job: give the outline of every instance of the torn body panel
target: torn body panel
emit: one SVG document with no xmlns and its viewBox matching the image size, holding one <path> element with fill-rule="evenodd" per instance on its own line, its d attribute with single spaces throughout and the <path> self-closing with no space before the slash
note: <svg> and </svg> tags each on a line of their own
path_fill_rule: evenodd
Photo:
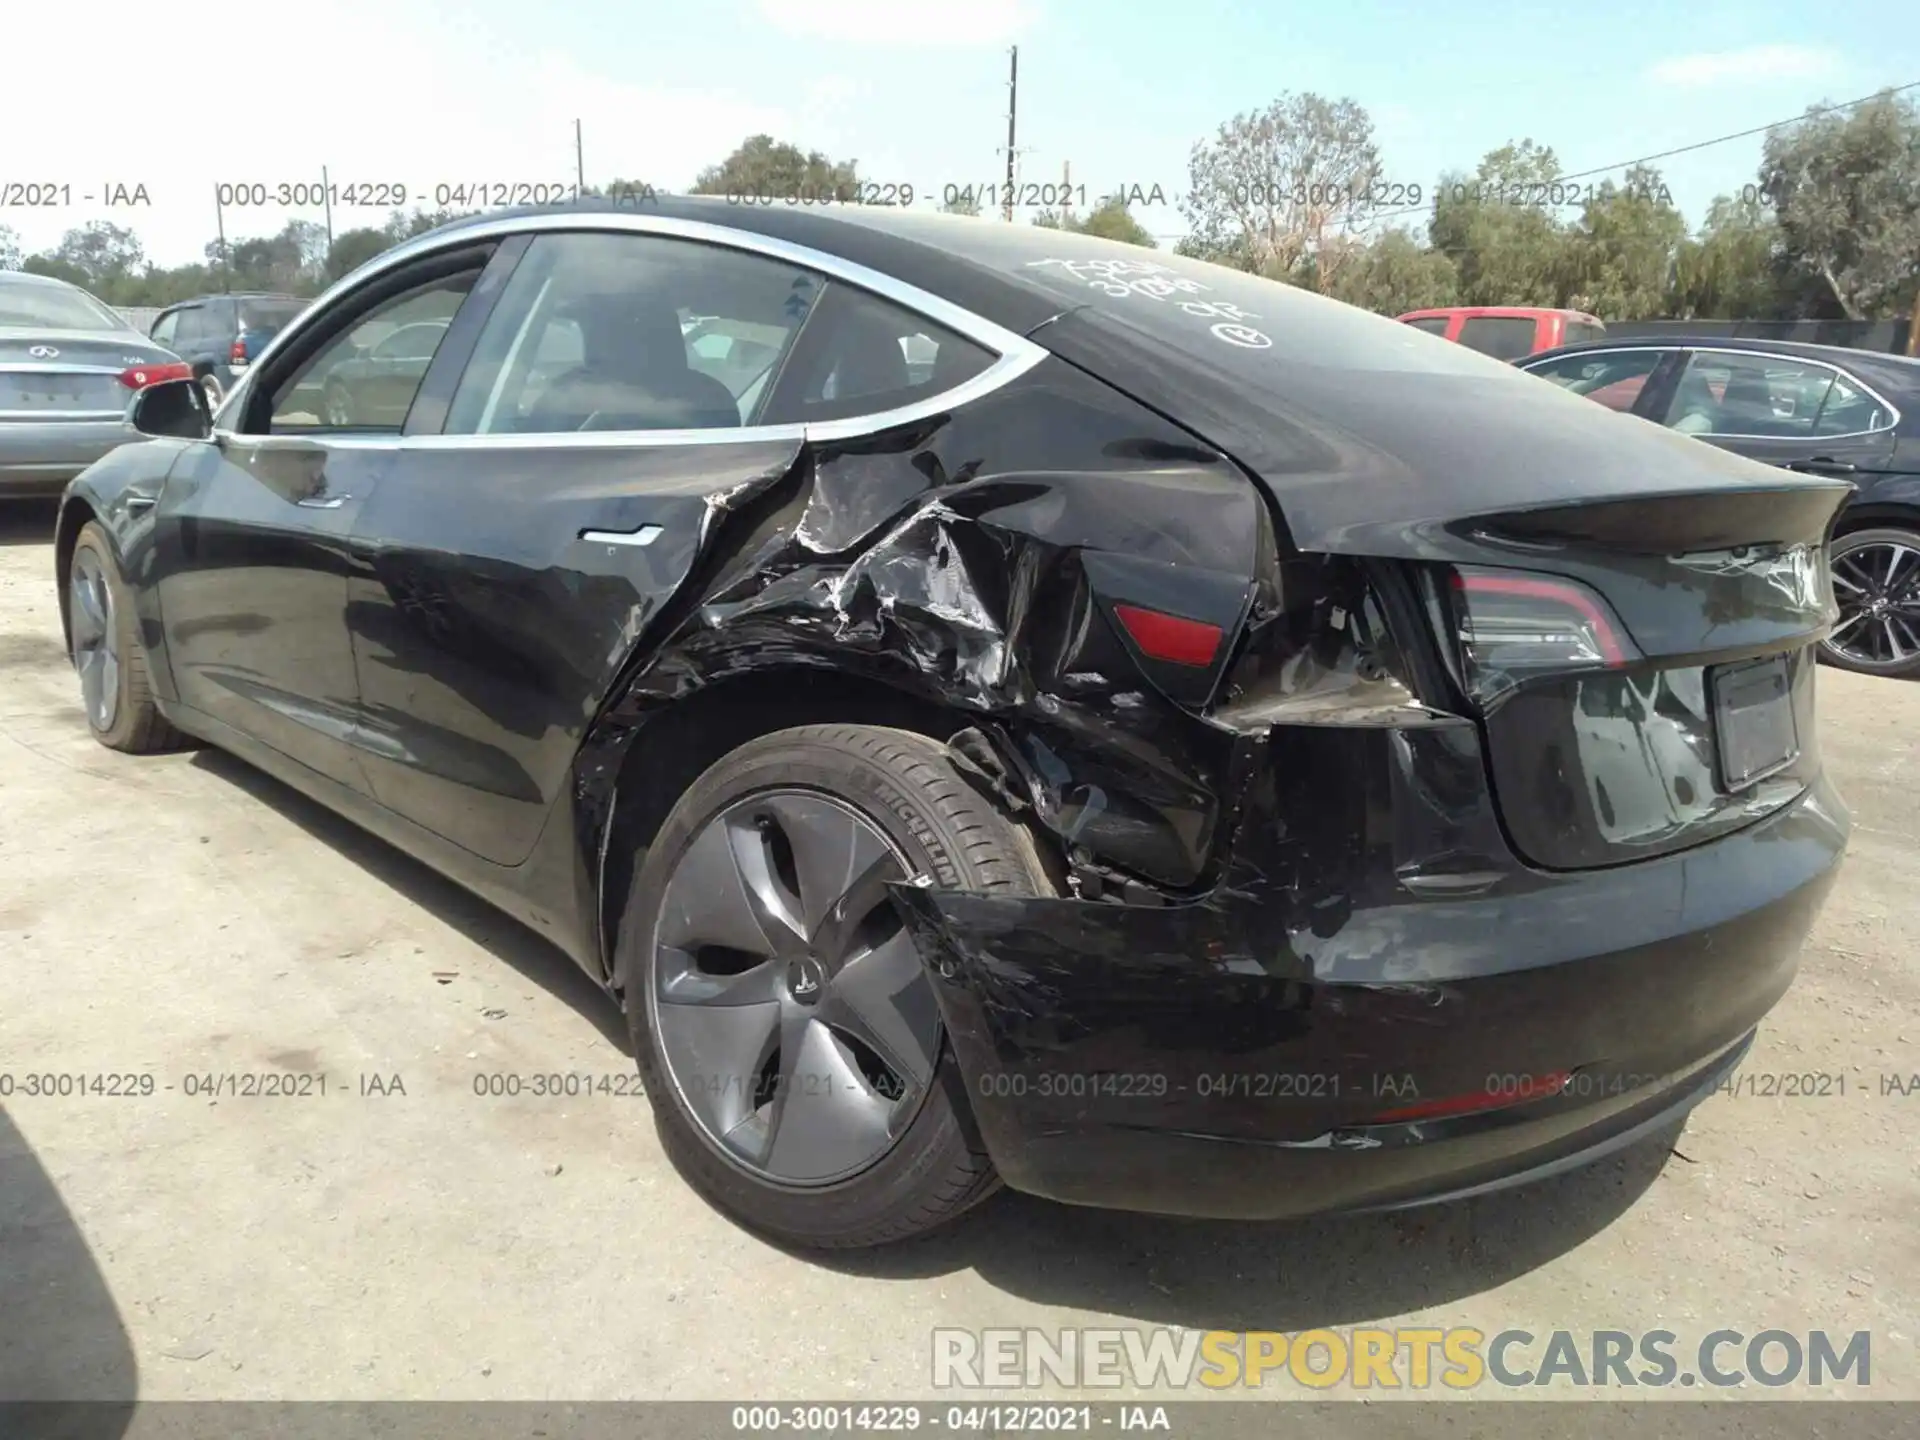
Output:
<svg viewBox="0 0 1920 1440">
<path fill-rule="evenodd" d="M 809 445 L 787 480 L 743 504 L 708 545 L 707 570 L 639 652 L 594 724 L 575 767 L 579 819 L 604 862 L 617 783 L 630 746 L 643 765 L 652 726 L 701 692 L 762 677 L 826 674 L 885 687 L 943 716 L 941 739 L 974 728 L 1062 854 L 1117 868 L 1177 893 L 1202 881 L 1221 821 L 1232 735 L 1198 713 L 1226 670 L 1237 633 L 1272 579 L 1262 571 L 1275 546 L 1264 500 L 1248 478 L 1217 452 L 1072 368 L 1047 361 L 1017 383 L 943 418 L 860 440 Z M 1112 614 L 1132 602 L 1217 628 L 1223 638 L 1210 664 L 1172 666 L 1142 656 Z"/>
</svg>

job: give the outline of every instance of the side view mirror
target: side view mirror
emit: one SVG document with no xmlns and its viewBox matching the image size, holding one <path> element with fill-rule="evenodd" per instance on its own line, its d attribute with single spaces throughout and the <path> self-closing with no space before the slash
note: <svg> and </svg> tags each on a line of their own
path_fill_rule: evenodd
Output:
<svg viewBox="0 0 1920 1440">
<path fill-rule="evenodd" d="M 213 430 L 211 408 L 205 391 L 196 379 L 181 379 L 161 382 L 139 391 L 130 402 L 127 414 L 128 422 L 143 435 L 192 439 L 207 439 Z"/>
</svg>

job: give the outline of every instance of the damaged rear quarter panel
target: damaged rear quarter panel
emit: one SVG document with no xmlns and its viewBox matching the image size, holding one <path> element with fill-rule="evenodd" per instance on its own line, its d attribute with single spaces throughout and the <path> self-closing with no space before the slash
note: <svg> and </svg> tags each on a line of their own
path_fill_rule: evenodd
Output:
<svg viewBox="0 0 1920 1440">
<path fill-rule="evenodd" d="M 686 585 L 655 618 L 575 762 L 580 841 L 609 844 L 613 805 L 635 803 L 622 771 L 646 786 L 649 730 L 664 716 L 714 687 L 772 681 L 771 707 L 794 676 L 824 673 L 877 684 L 939 711 L 947 733 L 978 731 L 1012 791 L 1059 848 L 1172 890 L 1195 885 L 1211 860 L 1233 737 L 1166 693 L 1178 677 L 1159 684 L 1103 609 L 1114 585 L 1152 588 L 1152 601 L 1223 628 L 1221 667 L 1275 545 L 1263 498 L 1232 461 L 1070 366 L 1049 359 L 1009 386 L 947 415 L 863 439 L 809 444 L 788 476 L 723 508 Z M 608 950 L 623 893 L 623 865 L 604 864 Z"/>
</svg>

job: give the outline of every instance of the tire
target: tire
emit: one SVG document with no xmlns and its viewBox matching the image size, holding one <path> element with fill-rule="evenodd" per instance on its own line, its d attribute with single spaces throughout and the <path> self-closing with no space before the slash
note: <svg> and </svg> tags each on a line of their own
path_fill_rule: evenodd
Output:
<svg viewBox="0 0 1920 1440">
<path fill-rule="evenodd" d="M 1894 526 L 1879 526 L 1846 532 L 1834 539 L 1829 549 L 1835 596 L 1841 607 L 1841 619 L 1820 650 L 1820 658 L 1831 665 L 1858 673 L 1898 678 L 1920 676 L 1920 532 Z M 1890 560 L 1893 564 L 1890 585 L 1886 579 Z"/>
<path fill-rule="evenodd" d="M 975 1132 L 961 1074 L 940 1026 L 931 988 L 879 882 L 851 884 L 817 930 L 804 922 L 846 875 L 930 876 L 934 885 L 1019 897 L 1052 893 L 1031 838 L 959 777 L 941 745 L 915 732 L 828 723 L 786 730 L 744 744 L 706 770 L 677 802 L 636 874 L 618 946 L 635 1055 L 667 1153 L 685 1178 L 718 1207 L 769 1238 L 806 1248 L 854 1249 L 906 1240 L 950 1222 L 998 1188 L 999 1180 Z M 730 997 L 727 1023 L 745 1035 L 772 1023 L 774 1039 L 713 1042 L 716 1007 L 697 998 L 725 989 Z M 718 977 L 691 961 L 718 954 L 729 960 Z M 750 914 L 739 934 L 716 915 Z M 893 1036 L 891 1047 L 861 1048 L 877 1036 Z M 728 950 L 715 937 L 724 931 L 743 948 Z M 753 891 L 738 877 L 750 871 L 763 888 Z M 890 1009 L 872 1004 L 882 992 L 896 1001 Z M 919 1057 L 890 1067 L 887 1054 Z M 796 940 L 812 928 L 818 944 Z M 851 839 L 831 842 L 844 824 Z M 789 929 L 770 916 L 796 917 Z M 748 1062 L 722 1062 L 734 1050 Z"/>
<path fill-rule="evenodd" d="M 206 396 L 210 411 L 216 411 L 224 399 L 225 391 L 218 377 L 210 370 L 199 375 L 198 380 Z"/>
<path fill-rule="evenodd" d="M 139 639 L 133 596 L 119 569 L 108 538 L 97 522 L 89 522 L 80 530 L 69 565 L 69 655 L 82 681 L 83 708 L 94 737 L 109 748 L 131 753 L 152 753 L 179 747 L 183 738 L 162 716 L 153 699 L 146 653 Z"/>
<path fill-rule="evenodd" d="M 351 398 L 343 386 L 332 382 L 324 389 L 322 421 L 331 428 L 346 428 L 352 424 L 353 410 Z"/>
</svg>

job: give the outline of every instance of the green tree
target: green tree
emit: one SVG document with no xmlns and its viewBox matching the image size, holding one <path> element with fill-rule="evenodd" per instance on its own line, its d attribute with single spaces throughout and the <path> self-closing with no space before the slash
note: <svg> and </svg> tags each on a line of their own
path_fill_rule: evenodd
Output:
<svg viewBox="0 0 1920 1440">
<path fill-rule="evenodd" d="M 144 254 L 140 241 L 133 231 L 104 221 L 94 221 L 65 233 L 60 243 L 51 254 L 33 257 L 24 268 L 68 279 L 98 294 L 111 282 L 144 272 Z"/>
<path fill-rule="evenodd" d="M 1051 210 L 1043 210 L 1034 216 L 1032 223 L 1043 228 L 1061 229 L 1150 248 L 1157 248 L 1154 238 L 1131 214 L 1124 200 L 1116 195 L 1106 199 L 1083 218 Z"/>
<path fill-rule="evenodd" d="M 16 270 L 20 268 L 22 260 L 22 253 L 17 232 L 10 227 L 0 225 L 0 270 Z"/>
<path fill-rule="evenodd" d="M 1677 246 L 1667 301 L 1667 313 L 1678 319 L 1787 318 L 1793 309 L 1789 286 L 1783 284 L 1782 267 L 1786 259 L 1777 221 L 1758 195 L 1750 190 L 1737 197 L 1722 195 L 1713 201 L 1699 237 L 1684 240 Z"/>
<path fill-rule="evenodd" d="M 1688 230 L 1657 170 L 1644 166 L 1629 167 L 1621 182 L 1604 181 L 1583 208 L 1580 220 L 1570 229 L 1562 255 L 1560 302 L 1611 320 L 1642 320 L 1665 314 L 1675 256 Z"/>
<path fill-rule="evenodd" d="M 1316 94 L 1288 92 L 1273 101 L 1265 110 L 1240 114 L 1220 126 L 1214 139 L 1195 144 L 1189 157 L 1189 187 L 1179 206 L 1191 228 L 1191 252 L 1263 274 L 1294 275 L 1307 256 L 1321 254 L 1315 275 L 1322 289 L 1332 284 L 1350 248 L 1337 243 L 1363 231 L 1374 215 L 1372 193 L 1381 171 L 1368 112 L 1352 99 L 1330 100 Z"/>
<path fill-rule="evenodd" d="M 1848 319 L 1885 318 L 1914 311 L 1920 286 L 1920 110 L 1911 99 L 1886 92 L 1847 113 L 1811 113 L 1795 125 L 1771 132 L 1765 141 L 1759 186 L 1775 207 L 1785 249 L 1799 267 L 1822 280 Z"/>
<path fill-rule="evenodd" d="M 331 279 L 341 278 L 392 246 L 396 239 L 388 229 L 375 227 L 358 227 L 336 236 L 327 256 L 326 270 Z"/>
<path fill-rule="evenodd" d="M 1377 237 L 1340 269 L 1329 291 L 1335 298 L 1393 317 L 1412 310 L 1457 304 L 1459 278 L 1454 263 L 1447 255 L 1424 244 L 1405 228 L 1394 228 Z"/>
<path fill-rule="evenodd" d="M 696 194 L 754 197 L 817 199 L 831 195 L 852 195 L 858 187 L 857 161 L 832 161 L 820 151 L 806 152 L 762 133 L 748 138 L 719 164 L 702 169 L 691 191 Z"/>
<path fill-rule="evenodd" d="M 1566 264 L 1567 231 L 1547 206 L 1529 201 L 1550 192 L 1560 175 L 1559 161 L 1551 149 L 1526 138 L 1487 153 L 1471 176 L 1454 172 L 1442 175 L 1436 187 L 1428 230 L 1431 244 L 1453 259 L 1459 278 L 1459 303 L 1465 304 L 1557 305 Z"/>
<path fill-rule="evenodd" d="M 940 206 L 941 213 L 976 217 L 981 215 L 980 203 L 970 190 L 956 191 L 953 197 Z"/>
</svg>

